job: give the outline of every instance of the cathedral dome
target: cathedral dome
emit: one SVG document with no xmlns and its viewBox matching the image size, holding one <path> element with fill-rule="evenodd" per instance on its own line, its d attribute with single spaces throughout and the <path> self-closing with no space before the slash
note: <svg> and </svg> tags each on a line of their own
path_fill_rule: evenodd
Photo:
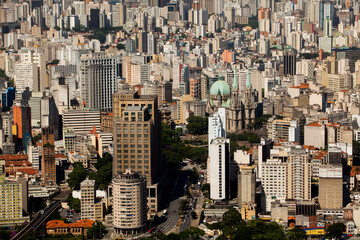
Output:
<svg viewBox="0 0 360 240">
<path fill-rule="evenodd" d="M 210 95 L 215 95 L 215 96 L 220 94 L 222 96 L 230 96 L 231 92 L 231 90 L 228 84 L 223 80 L 219 77 L 219 80 L 218 80 L 211 86 L 210 91 Z"/>
</svg>

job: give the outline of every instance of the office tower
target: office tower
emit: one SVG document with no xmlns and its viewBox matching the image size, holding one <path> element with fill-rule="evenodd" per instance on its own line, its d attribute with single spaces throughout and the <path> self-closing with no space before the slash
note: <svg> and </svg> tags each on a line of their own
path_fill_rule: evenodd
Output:
<svg viewBox="0 0 360 240">
<path fill-rule="evenodd" d="M 53 128 L 54 137 L 55 141 L 59 139 L 59 113 L 53 96 L 48 93 L 43 97 L 41 99 L 41 126 L 42 128 L 51 127 Z"/>
<path fill-rule="evenodd" d="M 144 31 L 140 31 L 137 35 L 138 41 L 138 52 L 142 53 L 146 53 L 147 51 L 148 43 L 147 36 L 148 38 L 148 33 Z"/>
<path fill-rule="evenodd" d="M 342 165 L 321 165 L 319 171 L 319 202 L 321 209 L 342 209 L 343 205 L 343 186 L 342 169 Z"/>
<path fill-rule="evenodd" d="M 14 87 L 7 87 L 4 92 L 1 93 L 1 106 L 4 111 L 5 108 L 9 108 L 13 106 L 13 103 L 15 99 L 15 93 L 16 91 Z"/>
<path fill-rule="evenodd" d="M 113 225 L 116 233 L 125 235 L 125 236 L 138 234 L 144 232 L 146 226 L 147 218 L 147 202 L 146 198 L 147 194 L 146 180 L 144 176 L 140 175 L 139 174 L 128 169 L 113 178 L 112 184 L 113 188 Z"/>
<path fill-rule="evenodd" d="M 221 138 L 225 138 L 226 136 L 226 112 L 225 108 L 219 108 L 218 111 L 208 118 L 208 141 L 209 147 L 213 140 L 219 137 Z"/>
<path fill-rule="evenodd" d="M 32 92 L 29 100 L 28 103 L 31 110 L 31 126 L 33 127 L 37 127 L 41 126 L 41 99 L 43 96 L 43 92 Z"/>
<path fill-rule="evenodd" d="M 86 219 L 93 220 L 94 218 L 94 210 L 96 193 L 95 192 L 95 180 L 89 180 L 88 178 L 83 181 L 82 181 L 80 185 L 81 195 L 81 219 Z"/>
<path fill-rule="evenodd" d="M 98 29 L 100 26 L 100 21 L 99 17 L 100 11 L 99 9 L 90 9 L 90 16 L 89 25 L 89 29 Z"/>
<path fill-rule="evenodd" d="M 320 0 L 319 11 L 319 27 L 322 28 L 324 27 L 324 23 L 326 19 L 330 19 L 332 22 L 334 19 L 334 2 L 332 1 L 326 0 L 322 0 L 321 2 Z"/>
<path fill-rule="evenodd" d="M 48 127 L 46 128 L 42 128 L 42 160 L 41 169 L 43 176 L 43 181 L 47 184 L 55 185 L 56 183 L 56 168 L 55 155 L 54 134 L 53 129 L 52 127 Z"/>
<path fill-rule="evenodd" d="M 80 60 L 80 92 L 82 104 L 91 109 L 112 110 L 112 94 L 116 91 L 117 87 L 118 61 L 116 56 L 107 55 L 106 53 L 92 53 L 81 55 Z"/>
<path fill-rule="evenodd" d="M 307 153 L 305 149 L 299 148 L 295 148 L 290 151 L 287 163 L 288 164 L 287 169 L 287 198 L 289 199 L 302 200 L 306 200 L 311 201 L 311 182 L 312 168 L 309 154 Z"/>
<path fill-rule="evenodd" d="M 225 138 L 216 138 L 210 143 L 209 150 L 209 172 L 208 176 L 210 180 L 210 187 L 211 189 L 210 194 L 210 198 L 216 201 L 221 201 L 229 199 L 230 177 L 230 140 Z"/>
<path fill-rule="evenodd" d="M 84 133 L 88 133 L 93 130 L 94 126 L 96 129 L 96 131 L 100 131 L 100 111 L 98 110 L 93 110 L 86 108 L 85 108 L 81 110 L 68 110 L 64 112 L 62 116 L 63 118 L 63 128 L 66 129 L 70 129 L 76 134 Z"/>
<path fill-rule="evenodd" d="M 284 75 L 295 75 L 296 73 L 296 51 L 294 50 L 286 50 L 284 53 L 284 63 L 283 61 L 284 67 Z"/>
<path fill-rule="evenodd" d="M 158 210 L 159 203 L 163 190 L 160 188 L 161 184 L 157 184 L 162 176 L 161 156 L 161 117 L 158 108 L 158 103 L 157 96 L 141 96 L 135 91 L 120 91 L 113 95 L 114 100 L 113 115 L 114 120 L 113 125 L 114 146 L 113 177 L 129 168 L 138 171 L 138 173 L 147 177 L 149 215 L 154 216 Z"/>
<path fill-rule="evenodd" d="M 244 202 L 247 203 L 255 203 L 255 195 L 256 179 L 255 175 L 254 168 L 253 166 L 240 166 L 240 170 L 238 178 L 238 203 L 240 207 Z"/>
<path fill-rule="evenodd" d="M 154 136 L 155 132 L 154 131 L 155 127 L 150 115 L 148 109 L 142 106 L 129 106 L 124 109 L 121 119 L 115 118 L 114 125 L 115 146 L 114 151 L 116 154 L 115 169 L 114 174 L 120 171 L 123 171 L 127 169 L 131 169 L 136 171 L 140 174 L 146 176 L 149 183 L 149 185 L 155 183 L 155 178 L 159 169 L 159 160 L 155 158 L 159 156 L 158 142 L 154 140 L 159 138 Z"/>
<path fill-rule="evenodd" d="M 148 43 L 147 49 L 147 53 L 151 55 L 156 54 L 157 52 L 157 39 L 155 35 L 156 34 L 150 33 L 149 33 L 147 37 L 147 45 Z"/>
<path fill-rule="evenodd" d="M 328 18 L 324 20 L 324 34 L 322 35 L 327 36 L 329 37 L 332 36 L 332 20 L 331 20 Z"/>
<path fill-rule="evenodd" d="M 30 134 L 31 136 L 31 112 L 30 107 L 26 106 L 16 105 L 17 106 L 13 106 L 13 124 L 16 130 L 15 134 L 17 138 L 17 144 L 23 148 L 25 147 L 25 138 L 26 134 Z"/>
</svg>

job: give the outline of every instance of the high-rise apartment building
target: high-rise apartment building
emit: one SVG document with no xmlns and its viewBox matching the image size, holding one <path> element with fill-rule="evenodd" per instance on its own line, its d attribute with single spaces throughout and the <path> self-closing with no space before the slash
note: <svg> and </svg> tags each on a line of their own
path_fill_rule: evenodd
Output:
<svg viewBox="0 0 360 240">
<path fill-rule="evenodd" d="M 112 109 L 112 94 L 116 92 L 117 87 L 118 65 L 118 59 L 116 56 L 108 55 L 104 53 L 91 53 L 81 55 L 80 60 L 80 92 L 82 104 L 91 109 L 110 110 Z"/>
<path fill-rule="evenodd" d="M 46 128 L 42 128 L 42 160 L 41 169 L 43 176 L 43 181 L 47 184 L 52 184 L 52 185 L 56 184 L 56 169 L 55 154 L 54 135 L 52 127 L 48 127 Z"/>
<path fill-rule="evenodd" d="M 22 189 L 26 187 L 26 184 L 22 184 L 21 182 L 0 182 L 0 191 L 2 195 L 0 199 L 0 226 L 11 226 L 20 225 L 24 223 L 25 221 L 29 221 L 29 216 L 25 217 L 23 215 L 23 200 L 27 200 L 27 195 L 24 195 L 24 193 L 27 194 L 27 189 Z"/>
<path fill-rule="evenodd" d="M 80 186 L 81 194 L 81 219 L 87 219 L 92 220 L 94 219 L 95 201 L 96 194 L 95 191 L 95 180 L 93 180 L 85 179 L 85 180 L 81 182 Z"/>
<path fill-rule="evenodd" d="M 226 200 L 229 198 L 230 178 L 230 140 L 225 138 L 216 138 L 210 143 L 209 150 L 209 159 L 210 157 L 209 166 L 209 172 L 208 176 L 210 180 L 210 187 L 211 189 L 210 194 L 210 198 L 216 201 Z"/>
<path fill-rule="evenodd" d="M 289 199 L 302 200 L 306 200 L 311 201 L 311 181 L 312 167 L 310 157 L 306 150 L 301 148 L 295 148 L 291 149 L 287 162 L 288 166 L 287 167 L 287 198 Z"/>
<path fill-rule="evenodd" d="M 226 112 L 225 108 L 219 108 L 218 111 L 208 118 L 208 144 L 210 145 L 213 139 L 220 137 L 225 138 L 226 136 Z"/>
<path fill-rule="evenodd" d="M 94 126 L 98 132 L 99 130 L 100 132 L 100 118 L 101 118 L 99 110 L 93 110 L 86 108 L 85 108 L 81 110 L 68 110 L 64 112 L 62 116 L 63 118 L 63 128 L 66 129 L 72 130 L 74 134 L 87 133 L 88 133 L 93 130 Z"/>
<path fill-rule="evenodd" d="M 287 196 L 286 192 L 287 182 L 287 164 L 282 162 L 277 159 L 275 160 L 267 160 L 267 162 L 262 164 L 262 173 L 261 180 L 266 199 L 266 211 L 271 211 L 271 203 L 277 200 L 284 203 Z"/>
<path fill-rule="evenodd" d="M 321 165 L 319 169 L 319 202 L 321 209 L 341 209 L 343 206 L 343 182 L 342 165 Z"/>
<path fill-rule="evenodd" d="M 131 235 L 142 233 L 145 229 L 147 220 L 147 202 L 146 198 L 147 194 L 146 179 L 145 177 L 139 174 L 128 169 L 122 173 L 114 177 L 112 182 L 113 190 L 113 223 L 116 234 L 121 234 L 126 236 Z"/>
</svg>

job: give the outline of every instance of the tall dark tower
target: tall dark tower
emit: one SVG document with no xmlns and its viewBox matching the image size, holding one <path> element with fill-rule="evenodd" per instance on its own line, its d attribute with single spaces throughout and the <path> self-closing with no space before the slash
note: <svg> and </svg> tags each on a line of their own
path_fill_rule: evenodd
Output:
<svg viewBox="0 0 360 240">
<path fill-rule="evenodd" d="M 296 73 L 296 54 L 297 54 L 295 50 L 293 49 L 286 49 L 284 53 L 284 75 L 295 75 Z"/>
</svg>

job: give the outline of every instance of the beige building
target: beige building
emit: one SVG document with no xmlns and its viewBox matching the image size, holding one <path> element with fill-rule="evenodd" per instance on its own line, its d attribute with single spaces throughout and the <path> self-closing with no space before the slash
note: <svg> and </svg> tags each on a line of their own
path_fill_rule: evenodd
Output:
<svg viewBox="0 0 360 240">
<path fill-rule="evenodd" d="M 91 180 L 87 179 L 82 182 L 81 183 L 81 188 L 80 186 L 81 192 L 81 219 L 85 219 L 94 220 L 95 200 L 95 180 Z"/>
<path fill-rule="evenodd" d="M 113 186 L 113 224 L 116 234 L 126 236 L 138 234 L 144 232 L 146 226 L 147 218 L 147 209 L 146 194 L 147 190 L 146 185 L 146 180 L 144 176 L 139 175 L 139 174 L 128 169 L 124 173 L 120 173 L 118 176 L 114 177 L 112 184 Z"/>
<path fill-rule="evenodd" d="M 255 203 L 255 189 L 256 179 L 255 175 L 254 168 L 253 166 L 240 166 L 240 173 L 238 177 L 238 203 L 240 207 L 243 203 Z"/>
<path fill-rule="evenodd" d="M 319 171 L 319 202 L 321 209 L 342 209 L 343 205 L 343 186 L 342 169 L 342 165 L 321 165 Z"/>
<path fill-rule="evenodd" d="M 268 137 L 274 141 L 284 141 L 297 142 L 299 143 L 301 138 L 300 137 L 301 132 L 300 130 L 300 126 L 299 122 L 290 118 L 286 118 L 282 119 L 269 119 L 267 126 L 268 132 Z"/>
<path fill-rule="evenodd" d="M 301 148 L 295 148 L 290 151 L 289 156 L 287 162 L 288 165 L 287 170 L 287 199 L 304 200 L 311 200 L 311 181 L 312 169 L 310 157 L 306 152 L 306 150 Z"/>
<path fill-rule="evenodd" d="M 27 196 L 24 196 L 23 188 L 27 186 L 19 182 L 0 182 L 0 192 L 2 193 L 2 197 L 0 199 L 0 226 L 9 226 L 20 225 L 26 221 L 30 221 L 29 216 L 23 216 L 23 210 L 24 206 L 23 202 L 24 198 L 27 202 Z"/>
<path fill-rule="evenodd" d="M 326 129 L 325 125 L 318 122 L 314 122 L 305 126 L 304 131 L 304 144 L 306 145 L 313 146 L 319 148 L 325 148 L 325 147 L 327 144 L 326 133 Z"/>
</svg>

